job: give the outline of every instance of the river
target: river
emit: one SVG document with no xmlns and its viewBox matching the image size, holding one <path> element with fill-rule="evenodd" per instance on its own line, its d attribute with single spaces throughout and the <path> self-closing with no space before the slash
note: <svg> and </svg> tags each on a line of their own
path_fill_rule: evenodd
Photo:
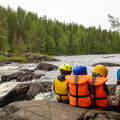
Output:
<svg viewBox="0 0 120 120">
<path fill-rule="evenodd" d="M 93 69 L 92 65 L 99 62 L 107 62 L 120 64 L 120 54 L 103 54 L 95 55 L 91 54 L 93 55 L 81 55 L 63 56 L 53 56 L 56 58 L 62 60 L 60 61 L 45 61 L 45 63 L 48 63 L 53 64 L 59 66 L 62 64 L 69 64 L 74 67 L 74 66 L 79 65 L 84 65 L 86 66 L 88 70 L 88 73 L 90 76 Z M 15 63 L 10 63 L 12 64 L 8 64 L 5 66 L 0 66 L 0 79 L 2 75 L 8 75 L 16 72 L 22 69 L 32 69 L 36 68 L 39 63 L 29 63 L 25 64 Z M 38 74 L 45 74 L 45 76 L 43 76 L 40 78 L 36 80 L 31 81 L 33 82 L 38 81 L 52 81 L 53 83 L 54 78 L 59 75 L 59 71 L 48 71 L 36 70 L 35 73 Z M 0 84 L 0 96 L 2 96 L 6 94 L 9 91 L 16 85 L 20 83 L 21 82 L 17 82 L 14 80 L 12 81 Z M 107 84 L 115 84 L 117 79 L 116 76 L 116 72 L 119 67 L 107 67 L 108 71 L 108 76 L 106 77 L 110 80 L 107 81 Z M 50 99 L 54 100 L 55 99 L 54 94 L 53 92 L 50 92 L 46 93 L 42 93 L 38 94 L 35 98 L 37 100 Z"/>
</svg>

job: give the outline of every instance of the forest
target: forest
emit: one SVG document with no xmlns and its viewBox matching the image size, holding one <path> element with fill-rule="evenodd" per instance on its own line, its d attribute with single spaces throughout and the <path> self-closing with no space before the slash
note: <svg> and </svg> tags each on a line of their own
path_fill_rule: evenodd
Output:
<svg viewBox="0 0 120 120">
<path fill-rule="evenodd" d="M 24 10 L 20 7 L 18 7 L 16 11 L 9 6 L 6 8 L 0 6 L 0 51 L 8 52 L 13 53 L 19 55 L 21 55 L 27 52 L 31 52 L 44 54 L 51 55 L 55 55 L 76 54 L 109 54 L 120 53 L 120 36 L 119 32 L 108 31 L 106 30 L 102 30 L 100 26 L 98 27 L 100 28 L 92 27 L 86 28 L 82 25 L 78 25 L 77 23 L 70 23 L 60 22 L 56 19 L 52 20 L 48 18 L 46 17 L 48 16 L 38 17 L 37 13 L 32 13 L 34 12 Z"/>
</svg>

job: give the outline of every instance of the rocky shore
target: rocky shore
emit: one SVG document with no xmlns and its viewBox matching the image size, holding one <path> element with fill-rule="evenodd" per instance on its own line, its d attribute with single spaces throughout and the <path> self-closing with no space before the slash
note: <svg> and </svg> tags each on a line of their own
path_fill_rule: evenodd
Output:
<svg viewBox="0 0 120 120">
<path fill-rule="evenodd" d="M 11 103 L 8 105 L 4 107 L 0 110 L 0 120 L 120 120 L 120 113 L 115 112 L 111 111 L 107 111 L 94 109 L 90 109 L 77 107 L 72 106 L 68 104 L 60 103 L 56 101 L 44 101 L 38 100 L 34 101 L 30 100 L 31 101 L 27 101 L 15 102 Z"/>
<path fill-rule="evenodd" d="M 16 101 L 16 103 L 14 99 L 14 103 L 13 100 L 12 103 L 9 104 L 0 109 L 0 120 L 120 120 L 120 113 L 115 112 L 111 111 L 100 110 L 94 109 L 83 108 L 72 106 L 68 104 L 60 103 L 56 101 L 42 100 L 28 100 Z M 42 70 L 47 71 L 56 70 L 58 66 L 54 66 L 50 64 L 44 63 L 41 62 L 42 61 L 60 61 L 54 58 L 48 58 L 45 56 L 40 55 L 40 56 L 37 54 L 28 53 L 27 52 L 26 57 L 28 61 L 26 62 L 32 62 L 30 63 L 36 62 L 40 62 L 40 64 L 32 71 L 29 71 L 28 69 L 19 74 L 19 76 L 18 77 L 18 73 L 7 75 L 2 76 L 2 82 L 11 81 L 13 78 L 19 81 L 20 80 L 24 81 L 31 80 L 35 77 L 36 74 L 34 74 L 32 73 L 36 70 Z M 113 96 L 115 92 L 115 84 L 110 84 L 112 85 L 108 85 L 108 86 L 111 96 Z M 98 63 L 91 65 L 94 66 L 98 64 L 102 64 L 109 67 L 114 66 L 120 66 L 119 64 L 112 63 L 108 63 L 104 62 L 105 63 Z M 6 64 L 10 64 L 8 61 L 6 62 L 0 62 L 0 66 L 4 66 Z M 36 86 L 34 83 L 34 87 L 33 87 L 33 83 L 32 85 L 32 89 L 33 88 L 38 86 Z M 38 75 L 36 77 L 41 77 L 41 73 L 39 76 Z M 22 74 L 25 73 L 27 72 L 27 77 L 26 74 Z M 26 95 L 27 91 L 26 93 L 24 89 L 25 95 Z M 17 90 L 15 86 L 15 91 Z M 10 97 L 12 99 L 14 98 L 12 96 L 12 98 Z M 9 101 L 8 99 L 5 100 Z M 27 86 L 30 86 L 31 84 L 30 85 Z"/>
</svg>

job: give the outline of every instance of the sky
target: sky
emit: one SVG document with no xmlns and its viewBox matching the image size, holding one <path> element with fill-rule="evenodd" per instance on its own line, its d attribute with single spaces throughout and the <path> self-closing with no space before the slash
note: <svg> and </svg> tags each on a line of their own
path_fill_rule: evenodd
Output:
<svg viewBox="0 0 120 120">
<path fill-rule="evenodd" d="M 17 8 L 18 6 L 27 11 L 28 12 L 30 11 L 38 14 L 39 17 L 43 17 L 44 15 L 48 16 L 46 17 L 53 20 L 55 19 L 61 22 L 69 23 L 73 23 L 72 22 L 79 24 L 77 25 L 82 25 L 87 28 L 88 27 L 95 26 L 97 29 L 99 26 L 100 25 L 102 29 L 110 30 L 109 29 L 111 25 L 108 21 L 109 20 L 108 15 L 109 14 L 117 18 L 119 18 L 120 16 L 120 0 L 0 0 L 0 5 L 6 8 L 7 8 L 8 4 L 12 9 L 17 10 Z"/>
</svg>

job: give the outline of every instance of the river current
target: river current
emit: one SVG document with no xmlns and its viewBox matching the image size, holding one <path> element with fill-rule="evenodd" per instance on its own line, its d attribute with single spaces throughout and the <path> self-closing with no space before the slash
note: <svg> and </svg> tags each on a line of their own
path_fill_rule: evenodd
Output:
<svg viewBox="0 0 120 120">
<path fill-rule="evenodd" d="M 99 62 L 104 62 L 115 63 L 120 64 L 120 54 L 103 54 L 95 55 L 91 54 L 93 55 L 81 55 L 63 56 L 53 56 L 56 58 L 60 60 L 61 61 L 44 61 L 42 62 L 53 64 L 59 66 L 62 64 L 69 64 L 74 67 L 74 66 L 79 65 L 84 65 L 86 66 L 88 70 L 88 74 L 91 75 L 93 69 L 92 65 Z M 39 63 L 29 63 L 25 64 L 15 63 L 10 63 L 12 64 L 8 64 L 5 66 L 0 66 L 0 80 L 2 75 L 8 75 L 17 72 L 22 69 L 35 69 Z M 59 71 L 48 71 L 36 70 L 35 73 L 38 74 L 45 74 L 45 76 L 43 76 L 40 78 L 39 79 L 30 81 L 30 82 L 41 81 L 52 81 L 53 83 L 54 78 L 58 76 L 59 75 Z M 12 81 L 0 84 L 0 96 L 2 96 L 4 95 L 12 89 L 16 85 L 20 83 L 21 82 L 17 82 L 14 80 Z M 116 74 L 117 69 L 120 68 L 120 67 L 107 67 L 108 71 L 108 76 L 106 77 L 110 80 L 107 81 L 107 84 L 115 84 L 117 79 Z M 53 92 L 42 93 L 38 94 L 35 98 L 35 100 L 39 100 L 48 99 L 55 100 L 54 92 L 52 91 Z"/>
</svg>

